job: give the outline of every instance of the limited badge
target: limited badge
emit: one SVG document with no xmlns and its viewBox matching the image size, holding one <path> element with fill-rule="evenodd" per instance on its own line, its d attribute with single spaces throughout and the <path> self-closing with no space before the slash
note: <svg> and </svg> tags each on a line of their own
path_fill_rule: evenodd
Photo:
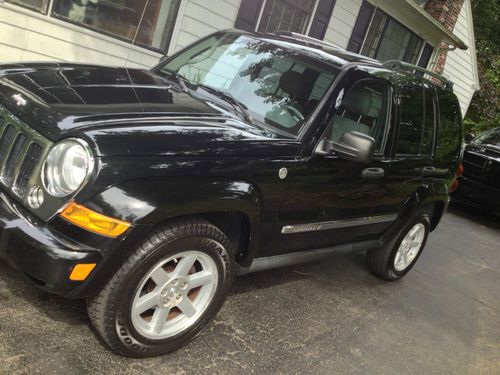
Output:
<svg viewBox="0 0 500 375">
<path fill-rule="evenodd" d="M 287 175 L 288 175 L 288 171 L 287 168 L 281 168 L 279 171 L 279 178 L 283 180 L 286 179 Z"/>
</svg>

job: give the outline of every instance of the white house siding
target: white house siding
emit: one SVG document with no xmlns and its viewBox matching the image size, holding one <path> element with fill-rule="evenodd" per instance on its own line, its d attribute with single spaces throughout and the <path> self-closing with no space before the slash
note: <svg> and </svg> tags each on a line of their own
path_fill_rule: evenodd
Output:
<svg viewBox="0 0 500 375">
<path fill-rule="evenodd" d="M 479 87 L 479 81 L 477 73 L 477 65 L 475 45 L 473 29 L 473 20 L 470 0 L 466 0 L 460 14 L 455 28 L 454 33 L 469 45 L 469 49 L 465 51 L 461 50 L 450 51 L 447 58 L 444 73 L 454 84 L 455 92 L 461 103 L 462 111 L 464 115 L 469 105 L 474 93 Z"/>
<path fill-rule="evenodd" d="M 239 9 L 241 4 L 241 0 L 213 0 L 209 1 L 203 0 L 183 0 L 179 14 L 182 18 L 177 21 L 181 23 L 177 26 L 178 30 L 174 31 L 174 36 L 176 43 L 170 48 L 169 52 L 174 52 L 179 50 L 199 39 L 218 30 L 234 28 L 235 23 Z"/>
<path fill-rule="evenodd" d="M 361 5 L 364 0 L 337 0 L 325 37 L 325 41 L 335 44 L 343 48 L 347 48 Z"/>
<path fill-rule="evenodd" d="M 52 18 L 10 4 L 0 4 L 0 62 L 39 61 L 63 61 L 98 64 L 113 66 L 150 67 L 156 63 L 161 55 L 143 48 L 137 47 L 125 42 Z"/>
<path fill-rule="evenodd" d="M 148 68 L 156 64 L 161 55 L 157 53 L 75 25 L 30 11 L 18 6 L 0 3 L 0 62 L 37 61 L 64 61 L 119 66 L 141 67 Z M 169 54 L 177 51 L 202 37 L 218 30 L 234 27 L 242 0 L 182 0 L 172 38 Z M 463 112 L 467 109 L 474 92 L 479 87 L 476 66 L 472 14 L 470 0 L 466 0 L 454 32 L 471 47 L 468 51 L 457 50 L 449 52 L 445 73 L 455 84 L 456 93 L 460 100 Z M 325 37 L 326 41 L 336 44 L 343 48 L 347 47 L 355 23 L 363 0 L 337 0 Z M 441 36 L 421 27 L 409 10 L 392 0 L 369 0 L 372 4 L 379 7 L 397 19 L 437 48 L 440 44 Z"/>
</svg>

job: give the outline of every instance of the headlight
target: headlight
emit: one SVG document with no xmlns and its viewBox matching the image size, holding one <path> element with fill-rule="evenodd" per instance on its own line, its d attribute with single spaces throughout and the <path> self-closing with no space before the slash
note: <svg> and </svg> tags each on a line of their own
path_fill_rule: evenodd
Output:
<svg viewBox="0 0 500 375">
<path fill-rule="evenodd" d="M 90 148 L 85 141 L 78 139 L 69 139 L 62 141 L 55 145 L 49 153 L 44 164 L 42 172 L 42 180 L 46 191 L 54 197 L 65 197 L 77 191 L 92 172 L 94 161 Z"/>
</svg>

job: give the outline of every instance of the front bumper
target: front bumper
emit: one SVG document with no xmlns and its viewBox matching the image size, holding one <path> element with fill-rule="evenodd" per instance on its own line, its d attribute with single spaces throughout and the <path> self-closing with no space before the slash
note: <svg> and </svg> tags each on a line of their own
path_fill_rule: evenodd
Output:
<svg viewBox="0 0 500 375">
<path fill-rule="evenodd" d="M 0 191 L 0 258 L 6 259 L 10 264 L 27 276 L 38 285 L 49 292 L 65 295 L 71 294 L 74 289 L 80 287 L 82 283 L 70 281 L 69 276 L 75 265 L 79 263 L 99 263 L 101 255 L 98 250 L 74 241 L 49 227 L 44 223 L 35 218 L 11 199 L 5 193 Z"/>
</svg>

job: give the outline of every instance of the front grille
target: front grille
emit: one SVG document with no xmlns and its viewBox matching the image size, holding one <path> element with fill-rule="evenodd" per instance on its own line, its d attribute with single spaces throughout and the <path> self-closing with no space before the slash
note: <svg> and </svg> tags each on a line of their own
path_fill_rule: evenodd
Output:
<svg viewBox="0 0 500 375">
<path fill-rule="evenodd" d="M 8 156 L 9 150 L 16 133 L 14 127 L 11 125 L 7 125 L 3 131 L 0 143 L 0 163 L 3 164 L 3 162 Z"/>
<path fill-rule="evenodd" d="M 43 150 L 39 144 L 32 142 L 29 147 L 28 150 L 19 170 L 17 177 L 14 184 L 14 190 L 19 196 L 23 197 L 27 194 L 27 190 L 30 178 L 34 171 L 37 164 L 40 160 L 41 155 Z"/>
<path fill-rule="evenodd" d="M 471 177 L 475 180 L 489 186 L 500 189 L 500 163 L 498 160 L 498 154 L 492 150 L 485 149 L 480 153 L 470 151 L 465 153 L 463 162 L 465 171 L 465 177 Z"/>
<path fill-rule="evenodd" d="M 48 148 L 49 142 L 33 130 L 16 119 L 0 106 L 0 183 L 12 193 L 19 198 L 25 198 L 28 192 L 32 178 L 40 169 L 40 165 L 44 149 Z"/>
<path fill-rule="evenodd" d="M 464 168 L 466 176 L 482 177 L 482 176 L 487 160 L 484 156 L 473 152 L 466 152 L 464 156 L 463 165 L 464 163 Z"/>
<path fill-rule="evenodd" d="M 16 171 L 17 166 L 21 163 L 23 155 L 25 151 L 27 142 L 27 137 L 22 133 L 18 133 L 9 151 L 6 161 L 3 166 L 1 175 L 3 180 L 7 185 L 11 185 L 13 181 L 13 177 Z"/>
<path fill-rule="evenodd" d="M 486 168 L 485 175 L 485 183 L 490 186 L 497 189 L 500 189 L 500 161 L 496 160 L 490 160 Z"/>
</svg>

